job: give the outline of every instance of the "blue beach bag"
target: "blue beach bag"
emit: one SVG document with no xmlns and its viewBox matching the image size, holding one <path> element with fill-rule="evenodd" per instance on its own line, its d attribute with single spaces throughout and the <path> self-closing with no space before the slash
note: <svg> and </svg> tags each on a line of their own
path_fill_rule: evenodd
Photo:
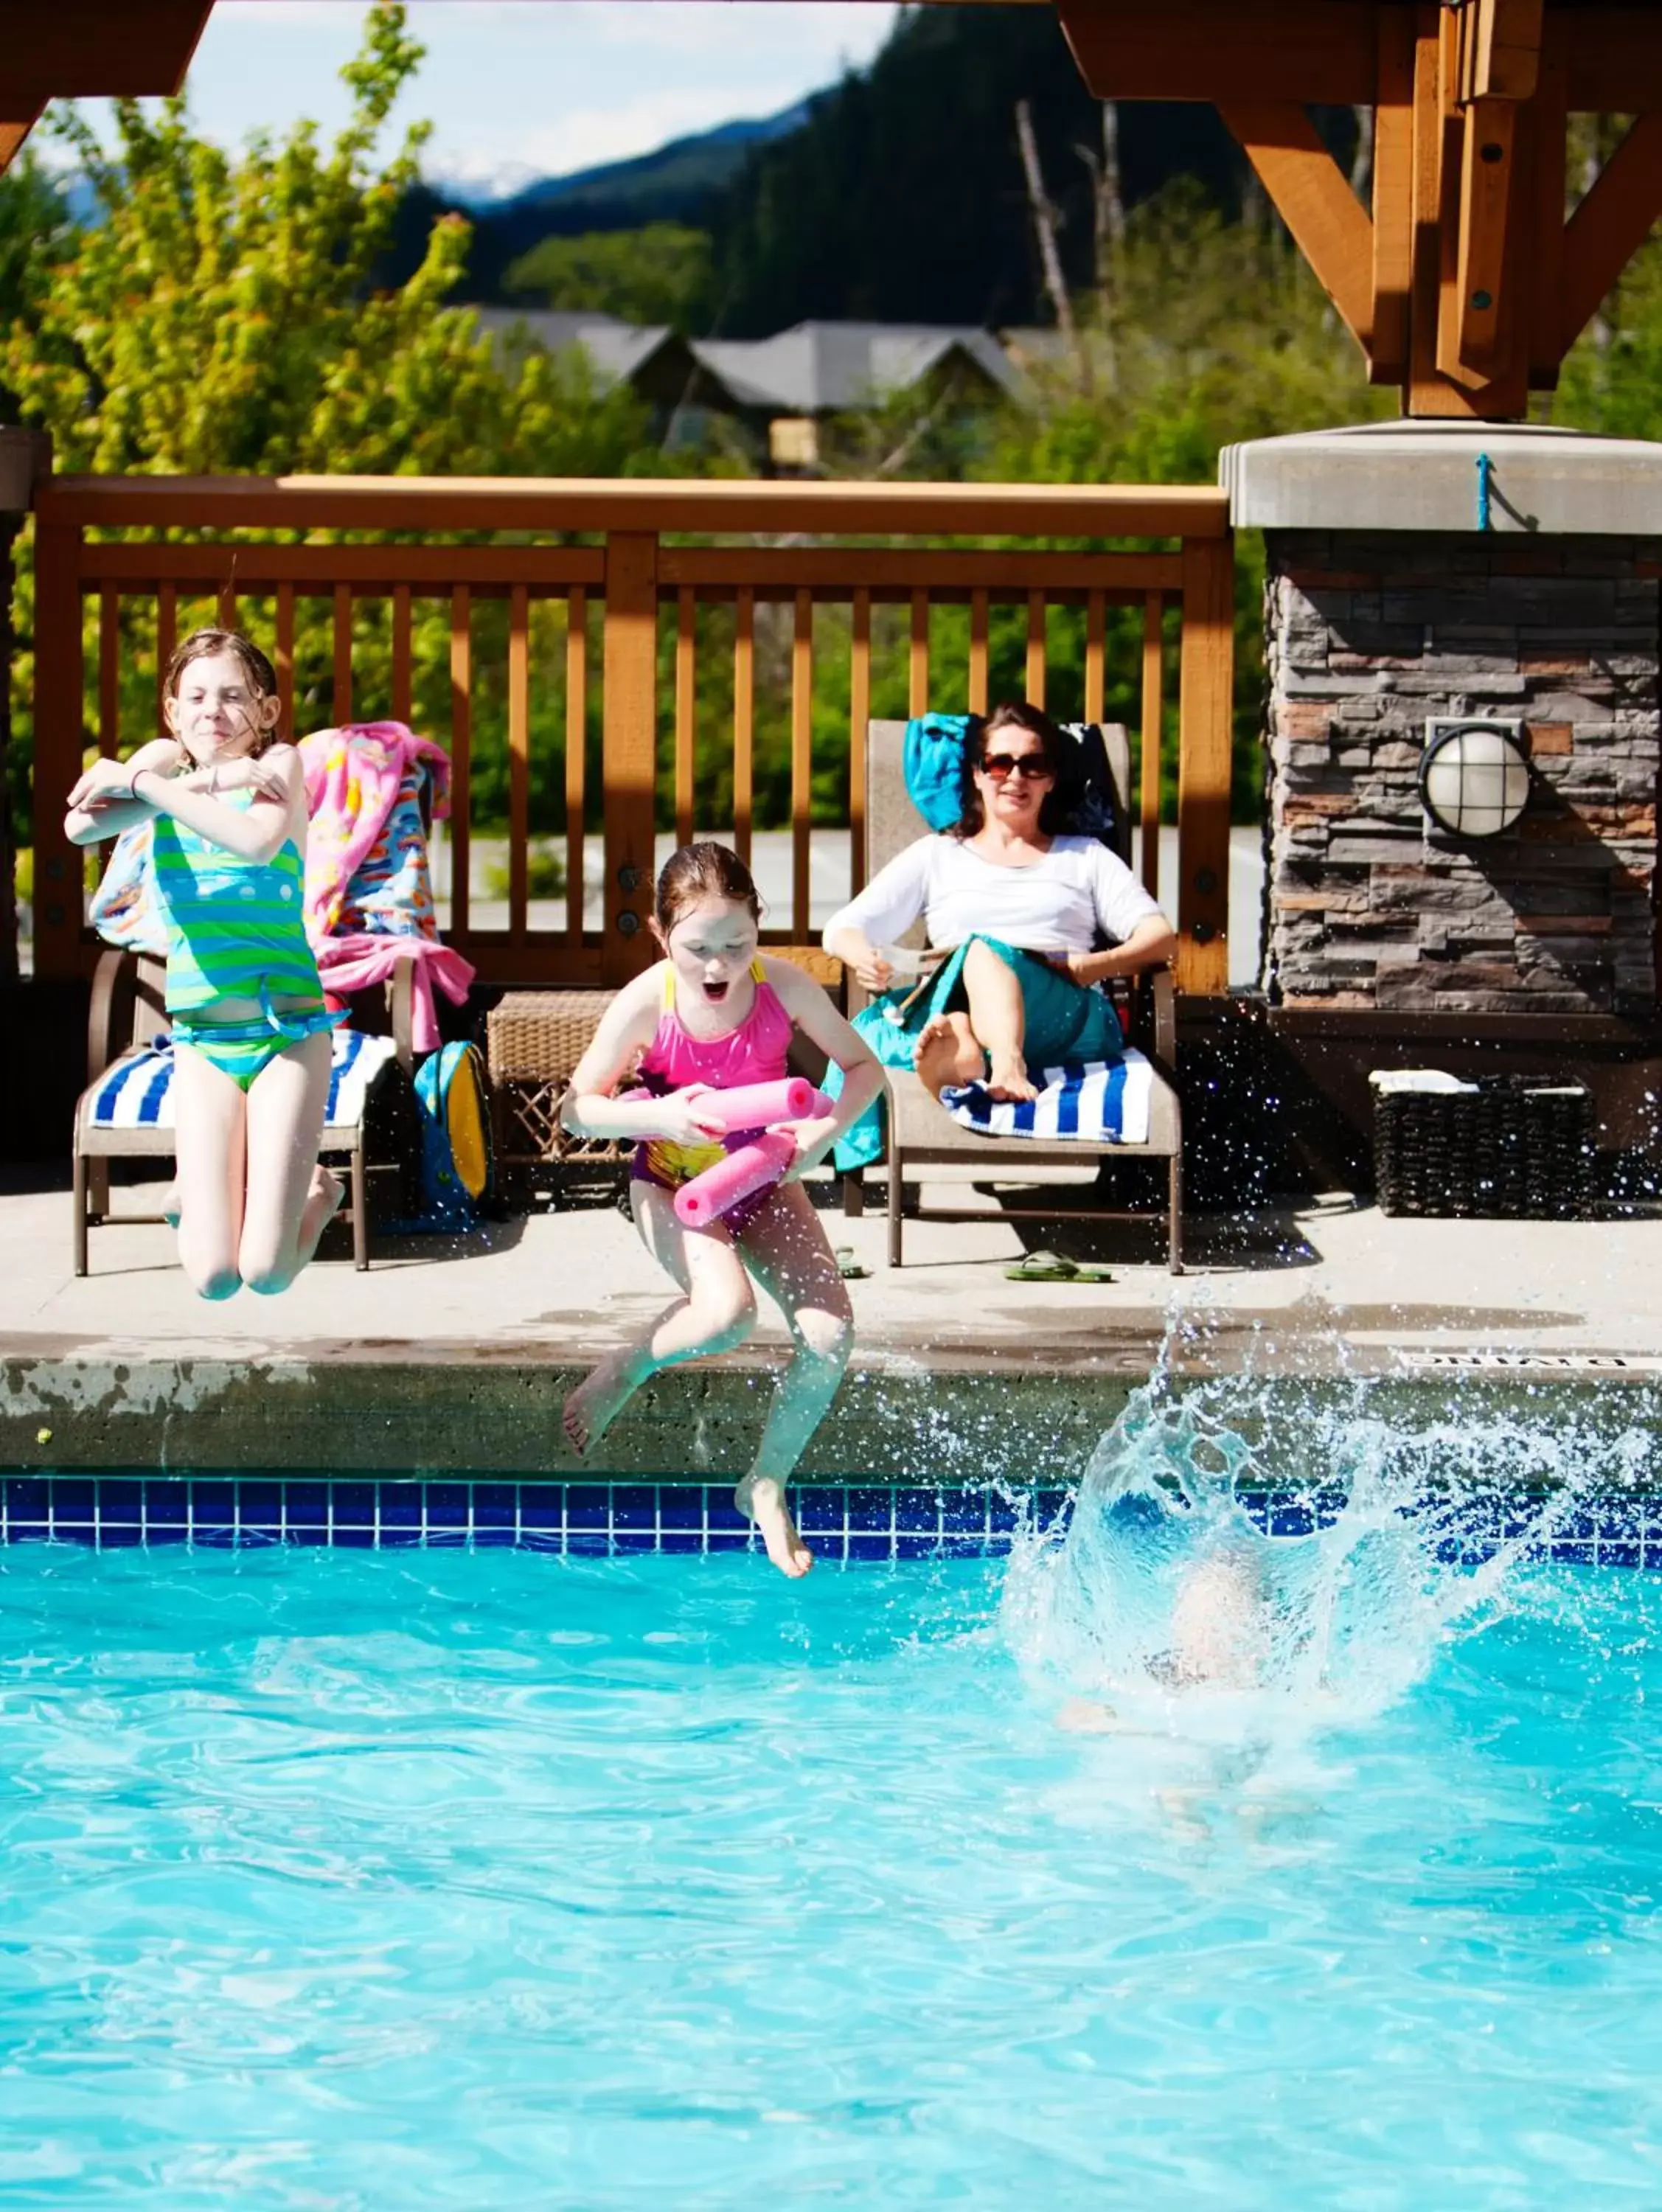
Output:
<svg viewBox="0 0 1662 2212">
<path fill-rule="evenodd" d="M 429 1054 L 415 1073 L 414 1091 L 420 1130 L 417 1212 L 395 1226 L 403 1232 L 458 1231 L 472 1226 L 478 1218 L 493 1186 L 492 1147 L 484 1062 L 477 1045 L 454 1041 Z"/>
</svg>

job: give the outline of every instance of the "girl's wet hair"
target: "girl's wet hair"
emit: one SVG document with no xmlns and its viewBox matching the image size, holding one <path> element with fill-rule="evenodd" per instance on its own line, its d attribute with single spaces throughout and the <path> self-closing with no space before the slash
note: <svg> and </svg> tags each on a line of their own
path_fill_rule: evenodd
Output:
<svg viewBox="0 0 1662 2212">
<path fill-rule="evenodd" d="M 761 902 L 749 869 L 734 851 L 713 841 L 702 841 L 678 849 L 669 858 L 660 874 L 656 886 L 655 911 L 659 927 L 666 939 L 684 915 L 703 898 L 716 897 L 746 906 L 759 928 L 762 918 Z"/>
<path fill-rule="evenodd" d="M 1043 710 L 1026 701 L 1000 702 L 983 720 L 971 720 L 966 747 L 967 767 L 979 767 L 995 747 L 992 742 L 1000 729 L 1019 729 L 1036 738 L 1054 777 L 1039 809 L 1038 829 L 1044 835 L 1065 834 L 1070 827 L 1082 796 L 1083 777 L 1078 744 Z M 985 814 L 981 795 L 966 772 L 964 808 L 959 822 L 949 833 L 959 838 L 971 838 L 984 826 Z"/>
<path fill-rule="evenodd" d="M 164 696 L 176 699 L 186 671 L 193 662 L 226 652 L 238 661 L 251 691 L 258 700 L 278 696 L 278 679 L 271 660 L 253 642 L 240 632 L 216 627 L 200 628 L 177 646 L 167 666 L 164 681 Z M 272 742 L 276 732 L 263 733 L 262 743 Z"/>
</svg>

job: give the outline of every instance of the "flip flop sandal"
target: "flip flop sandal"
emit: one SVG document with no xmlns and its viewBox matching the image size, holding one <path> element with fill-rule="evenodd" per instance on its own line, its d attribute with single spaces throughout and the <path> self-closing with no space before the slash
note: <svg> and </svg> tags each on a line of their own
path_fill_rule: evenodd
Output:
<svg viewBox="0 0 1662 2212">
<path fill-rule="evenodd" d="M 1020 1282 L 1044 1282 L 1111 1283 L 1115 1279 L 1110 1268 L 1092 1263 L 1078 1263 L 1063 1255 L 1044 1251 L 1032 1253 L 1020 1261 L 1006 1267 L 1003 1272 L 1008 1279 Z"/>
<path fill-rule="evenodd" d="M 852 1247 L 837 1247 L 834 1255 L 839 1275 L 845 1279 L 862 1279 L 869 1278 L 870 1270 L 858 1261 Z"/>
</svg>

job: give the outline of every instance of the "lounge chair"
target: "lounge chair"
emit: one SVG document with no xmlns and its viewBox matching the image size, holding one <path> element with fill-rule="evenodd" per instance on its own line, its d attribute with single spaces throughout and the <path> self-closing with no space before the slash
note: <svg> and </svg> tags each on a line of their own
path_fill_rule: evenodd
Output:
<svg viewBox="0 0 1662 2212">
<path fill-rule="evenodd" d="M 902 1265 L 906 1170 L 936 1164 L 987 1166 L 1004 1180 L 1020 1181 L 1028 1168 L 1124 1158 L 1158 1158 L 1167 1163 L 1167 1239 L 1169 1270 L 1182 1273 L 1181 1108 L 1175 1081 L 1176 1052 L 1173 993 L 1170 974 L 1162 970 L 1138 978 L 1120 1008 L 1129 1037 L 1152 1066 L 1148 1139 L 1138 1143 L 985 1135 L 954 1120 L 909 1070 L 889 1069 L 888 1146 L 888 1260 L 894 1267 Z M 872 721 L 868 730 L 866 855 L 868 878 L 927 829 L 907 794 L 903 768 L 904 722 Z M 1104 726 L 1105 744 L 1115 790 L 1116 850 L 1129 862 L 1129 745 L 1123 726 Z M 999 1218 L 1099 1221 L 1149 1217 L 1068 1202 L 1073 1194 L 1063 1190 L 1054 1203 L 1030 1203 L 1000 1209 Z M 942 1220 L 986 1219 L 986 1209 L 921 1206 L 914 1218 Z M 844 1210 L 855 1216 L 863 1212 L 864 1194 L 858 1174 L 844 1178 Z M 852 1011 L 864 998 L 851 976 L 849 984 Z M 909 934 L 922 944 L 922 924 Z"/>
<path fill-rule="evenodd" d="M 110 1211 L 108 1163 L 117 1158 L 172 1158 L 174 1151 L 171 1097 L 173 1058 L 163 1004 L 165 963 L 155 957 L 110 948 L 102 952 L 94 972 L 88 1026 L 88 1084 L 76 1105 L 73 1131 L 74 1273 L 88 1273 L 88 1231 L 93 1225 L 160 1221 L 161 1215 Z M 388 988 L 393 1036 L 373 1036 L 356 1029 L 338 1029 L 333 1035 L 333 1073 L 320 1158 L 347 1164 L 355 1265 L 362 1271 L 369 1267 L 367 1139 L 374 1127 L 374 1108 L 393 1064 L 412 1069 L 411 974 L 401 965 Z"/>
</svg>

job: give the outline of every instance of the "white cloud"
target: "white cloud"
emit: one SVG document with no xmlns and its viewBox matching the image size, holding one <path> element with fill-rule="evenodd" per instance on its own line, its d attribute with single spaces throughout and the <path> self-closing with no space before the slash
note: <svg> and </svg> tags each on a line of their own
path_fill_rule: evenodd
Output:
<svg viewBox="0 0 1662 2212">
<path fill-rule="evenodd" d="M 651 152 L 667 141 L 739 120 L 774 115 L 869 59 L 891 31 L 897 9 L 886 0 L 409 0 L 409 27 L 429 55 L 392 119 L 389 144 L 412 118 L 430 118 L 436 128 L 423 158 L 427 173 L 478 198 L 511 190 L 537 177 L 562 174 Z M 229 148 L 262 127 L 281 137 L 301 114 L 315 118 L 326 142 L 344 121 L 349 100 L 338 71 L 356 46 L 371 0 L 218 0 L 192 65 L 186 92 L 197 127 Z M 64 153 L 41 131 L 35 136 L 48 162 L 63 167 Z M 102 102 L 82 105 L 96 128 L 107 128 Z"/>
<path fill-rule="evenodd" d="M 886 38 L 896 9 L 866 0 L 569 0 L 563 1 L 569 15 L 582 19 L 585 28 L 602 42 L 655 51 L 732 54 L 740 42 L 750 59 L 765 54 L 822 69 L 834 66 L 845 57 L 860 62 L 869 58 Z"/>
</svg>

